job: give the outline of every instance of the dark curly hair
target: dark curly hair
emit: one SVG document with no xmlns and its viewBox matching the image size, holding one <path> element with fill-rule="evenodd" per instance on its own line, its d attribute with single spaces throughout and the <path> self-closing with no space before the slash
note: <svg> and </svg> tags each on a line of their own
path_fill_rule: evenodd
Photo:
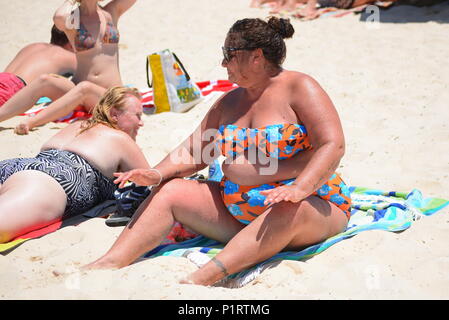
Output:
<svg viewBox="0 0 449 320">
<path fill-rule="evenodd" d="M 69 43 L 69 41 L 64 32 L 59 30 L 55 25 L 53 25 L 51 31 L 51 36 L 50 43 L 62 47 L 68 43 Z"/>
<path fill-rule="evenodd" d="M 261 48 L 265 58 L 276 66 L 280 67 L 285 59 L 286 55 L 286 47 L 284 39 L 292 37 L 295 31 L 289 19 L 279 18 L 272 16 L 267 22 L 259 18 L 247 18 L 236 21 L 230 29 L 228 33 L 228 37 L 233 46 L 238 47 Z"/>
</svg>

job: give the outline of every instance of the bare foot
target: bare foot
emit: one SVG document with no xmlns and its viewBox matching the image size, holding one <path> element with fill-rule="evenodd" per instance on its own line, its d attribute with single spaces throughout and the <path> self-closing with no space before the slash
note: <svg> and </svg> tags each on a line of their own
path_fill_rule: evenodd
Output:
<svg viewBox="0 0 449 320">
<path fill-rule="evenodd" d="M 108 259 L 106 259 L 101 258 L 89 264 L 82 266 L 80 269 L 84 271 L 94 270 L 109 269 L 120 269 L 120 265 L 119 267 L 116 262 Z"/>
<path fill-rule="evenodd" d="M 26 135 L 28 134 L 30 129 L 28 124 L 26 122 L 18 124 L 15 128 L 13 132 L 19 135 Z"/>
<path fill-rule="evenodd" d="M 195 284 L 193 280 L 189 279 L 189 277 L 185 278 L 184 278 L 180 280 L 179 281 L 180 284 Z"/>
</svg>

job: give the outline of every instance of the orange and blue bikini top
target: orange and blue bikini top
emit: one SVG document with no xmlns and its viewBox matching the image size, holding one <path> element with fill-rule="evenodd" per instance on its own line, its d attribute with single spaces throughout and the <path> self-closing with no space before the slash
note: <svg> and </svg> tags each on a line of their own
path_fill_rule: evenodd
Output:
<svg viewBox="0 0 449 320">
<path fill-rule="evenodd" d="M 94 47 L 96 43 L 96 40 L 82 23 L 80 23 L 80 28 L 77 30 L 75 38 L 75 48 L 77 52 L 89 50 Z M 117 28 L 111 22 L 107 22 L 106 27 L 102 41 L 103 43 L 114 44 L 119 42 L 120 36 Z"/>
<path fill-rule="evenodd" d="M 275 124 L 257 128 L 249 128 L 239 127 L 235 125 L 229 124 L 220 126 L 215 137 L 215 144 L 221 150 L 221 154 L 226 157 L 234 157 L 254 146 L 267 156 L 282 160 L 290 157 L 301 151 L 309 149 L 312 147 L 309 140 L 305 126 L 298 124 Z"/>
</svg>

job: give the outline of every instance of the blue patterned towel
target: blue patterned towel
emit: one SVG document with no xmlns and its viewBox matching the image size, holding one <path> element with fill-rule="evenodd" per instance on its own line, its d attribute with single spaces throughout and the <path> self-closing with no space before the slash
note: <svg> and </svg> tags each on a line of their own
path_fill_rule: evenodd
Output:
<svg viewBox="0 0 449 320">
<path fill-rule="evenodd" d="M 413 222 L 423 217 L 431 215 L 449 205 L 449 201 L 437 198 L 424 198 L 421 192 L 416 189 L 409 193 L 395 192 L 385 192 L 381 190 L 356 187 L 350 187 L 352 202 L 351 216 L 347 230 L 320 243 L 306 248 L 298 252 L 280 252 L 269 259 L 251 268 L 229 276 L 220 283 L 227 287 L 241 287 L 253 280 L 264 270 L 274 265 L 282 259 L 304 261 L 322 252 L 331 246 L 343 240 L 351 237 L 363 231 L 370 230 L 382 230 L 396 232 L 409 228 Z M 200 267 L 222 250 L 223 245 L 216 241 L 200 236 L 178 244 L 161 245 L 144 255 L 145 258 L 161 256 L 173 256 L 186 257 Z"/>
</svg>

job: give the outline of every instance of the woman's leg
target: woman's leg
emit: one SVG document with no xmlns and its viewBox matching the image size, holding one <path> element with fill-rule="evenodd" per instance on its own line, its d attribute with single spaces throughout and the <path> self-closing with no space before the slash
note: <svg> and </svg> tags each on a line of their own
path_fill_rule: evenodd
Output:
<svg viewBox="0 0 449 320">
<path fill-rule="evenodd" d="M 188 277 L 184 282 L 206 285 L 211 285 L 224 277 L 224 271 L 229 274 L 236 273 L 265 260 L 285 249 L 297 250 L 322 241 L 345 230 L 347 223 L 347 218 L 343 211 L 332 204 L 315 196 L 311 196 L 299 203 L 283 202 L 276 204 L 257 218 L 235 236 L 216 257 L 214 261 L 209 262 Z"/>
<path fill-rule="evenodd" d="M 60 185 L 52 178 L 43 172 L 31 170 L 17 172 L 12 175 L 1 185 L 0 192 L 0 243 L 7 242 L 19 235 L 23 234 L 37 228 L 45 226 L 57 220 L 63 215 L 66 205 L 66 194 Z"/>
<path fill-rule="evenodd" d="M 19 91 L 0 108 L 0 122 L 21 114 L 31 108 L 39 99 L 41 97 L 45 96 L 53 100 L 55 100 L 59 98 L 69 91 L 75 86 L 73 82 L 63 77 L 50 74 L 45 74 L 36 79 Z"/>
<path fill-rule="evenodd" d="M 120 268 L 128 265 L 159 244 L 168 233 L 175 220 L 205 236 L 228 244 L 216 258 L 189 276 L 186 281 L 206 285 L 212 284 L 224 277 L 222 265 L 229 274 L 237 272 L 264 260 L 285 249 L 296 249 L 319 242 L 344 230 L 347 224 L 347 217 L 339 208 L 320 198 L 312 196 L 297 204 L 287 202 L 279 203 L 273 206 L 247 226 L 240 223 L 229 213 L 223 203 L 217 184 L 212 182 L 202 183 L 179 179 L 170 181 L 149 197 L 141 206 L 133 219 L 125 229 L 109 251 L 102 257 L 87 267 L 90 268 Z"/>
<path fill-rule="evenodd" d="M 29 118 L 17 126 L 15 130 L 16 134 L 27 134 L 33 128 L 58 119 L 68 114 L 81 104 L 88 112 L 94 107 L 106 90 L 106 89 L 91 82 L 87 81 L 82 81 L 64 95 L 52 103 L 46 108 L 40 112 L 34 117 Z"/>
<path fill-rule="evenodd" d="M 145 253 L 159 245 L 171 229 L 174 222 L 178 221 L 196 232 L 224 243 L 228 241 L 245 226 L 237 221 L 227 210 L 222 201 L 218 183 L 210 181 L 206 182 L 201 182 L 193 180 L 173 179 L 162 185 L 152 193 L 141 205 L 131 221 L 126 227 L 108 252 L 101 258 L 87 266 L 87 268 L 119 268 L 129 265 Z"/>
</svg>

